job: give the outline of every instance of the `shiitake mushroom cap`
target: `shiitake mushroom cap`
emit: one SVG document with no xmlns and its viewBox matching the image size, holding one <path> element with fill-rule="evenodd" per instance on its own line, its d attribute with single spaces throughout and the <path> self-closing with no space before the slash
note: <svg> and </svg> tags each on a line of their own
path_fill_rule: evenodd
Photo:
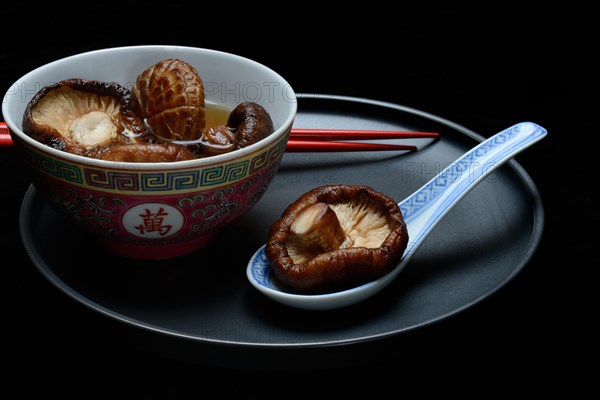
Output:
<svg viewBox="0 0 600 400">
<path fill-rule="evenodd" d="M 139 113 L 143 116 L 155 135 L 164 140 L 186 141 L 200 139 L 205 126 L 205 95 L 203 81 L 194 67 L 185 61 L 177 59 L 164 59 L 150 66 L 140 73 L 132 89 L 132 94 L 137 100 L 140 107 Z"/>
<path fill-rule="evenodd" d="M 306 293 L 319 293 L 351 287 L 379 278 L 393 269 L 401 258 L 408 243 L 408 232 L 401 212 L 396 202 L 390 197 L 367 186 L 359 185 L 323 185 L 304 194 L 286 208 L 279 219 L 271 225 L 265 251 L 277 278 L 292 289 Z M 292 223 L 305 209 L 317 203 L 324 203 L 332 205 L 347 203 L 360 203 L 367 207 L 373 207 L 384 218 L 390 232 L 378 247 L 371 248 L 362 246 L 342 248 L 321 253 L 305 263 L 296 264 L 290 255 L 288 244 L 290 239 Z"/>
<path fill-rule="evenodd" d="M 265 108 L 259 104 L 254 102 L 242 102 L 235 107 L 231 112 L 227 122 L 227 127 L 231 129 L 235 134 L 235 148 L 238 149 L 249 146 L 265 138 L 274 132 L 274 126 L 271 117 Z"/>
<path fill-rule="evenodd" d="M 145 163 L 185 161 L 198 158 L 185 147 L 171 143 L 140 143 L 138 144 L 129 144 L 110 146 L 98 152 L 96 158 L 109 161 Z"/>
<path fill-rule="evenodd" d="M 209 128 L 204 132 L 200 141 L 204 154 L 208 156 L 221 154 L 246 147 L 258 142 L 274 132 L 274 126 L 271 118 L 266 109 L 259 104 L 254 102 L 242 102 L 235 107 L 230 113 L 226 125 L 221 125 Z"/>
<path fill-rule="evenodd" d="M 40 142 L 55 148 L 82 155 L 86 155 L 95 148 L 117 143 L 125 143 L 133 138 L 143 136 L 147 131 L 144 121 L 134 112 L 137 105 L 129 90 L 117 83 L 73 78 L 45 86 L 29 102 L 23 115 L 23 131 Z"/>
</svg>

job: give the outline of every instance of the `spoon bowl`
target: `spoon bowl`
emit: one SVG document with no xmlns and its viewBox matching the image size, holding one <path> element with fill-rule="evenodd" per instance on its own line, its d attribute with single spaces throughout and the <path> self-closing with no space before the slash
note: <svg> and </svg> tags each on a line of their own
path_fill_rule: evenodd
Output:
<svg viewBox="0 0 600 400">
<path fill-rule="evenodd" d="M 402 258 L 394 269 L 380 278 L 347 290 L 315 295 L 295 293 L 276 280 L 265 252 L 265 246 L 260 247 L 250 259 L 247 269 L 247 276 L 251 284 L 258 290 L 273 300 L 292 307 L 310 310 L 329 310 L 349 306 L 362 301 L 376 294 L 394 280 L 407 264 L 416 250 L 424 241 L 427 236 L 452 207 L 482 180 L 517 154 L 545 137 L 547 132 L 543 127 L 531 122 L 522 122 L 505 129 L 477 145 L 443 170 L 414 193 L 398 204 L 408 228 L 409 242 Z"/>
</svg>

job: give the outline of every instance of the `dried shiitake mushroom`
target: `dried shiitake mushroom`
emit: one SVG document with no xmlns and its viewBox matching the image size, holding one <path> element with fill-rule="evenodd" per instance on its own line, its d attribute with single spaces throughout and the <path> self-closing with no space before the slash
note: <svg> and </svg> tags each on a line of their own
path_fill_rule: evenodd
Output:
<svg viewBox="0 0 600 400">
<path fill-rule="evenodd" d="M 265 138 L 269 135 L 274 132 L 274 126 L 269 114 L 260 104 L 253 102 L 243 102 L 236 106 L 232 111 L 228 119 L 227 126 L 235 132 L 236 149 L 244 148 Z"/>
<path fill-rule="evenodd" d="M 170 162 L 190 160 L 198 158 L 185 147 L 175 144 L 167 143 L 139 143 L 135 144 L 130 144 L 111 146 L 97 153 L 97 158 L 108 161 L 148 163 L 149 162 Z"/>
<path fill-rule="evenodd" d="M 56 148 L 80 155 L 92 155 L 97 149 L 117 143 L 125 143 L 136 137 L 143 136 L 147 130 L 143 122 L 134 111 L 135 101 L 128 89 L 114 82 L 107 83 L 93 80 L 69 79 L 43 87 L 27 105 L 23 120 L 23 131 L 37 140 Z"/>
<path fill-rule="evenodd" d="M 367 186 L 355 185 L 324 185 L 307 192 L 286 208 L 281 217 L 271 225 L 266 248 L 266 254 L 278 279 L 292 288 L 301 292 L 317 293 L 357 285 L 381 277 L 395 267 L 403 254 L 408 242 L 408 232 L 399 207 L 393 199 Z"/>
<path fill-rule="evenodd" d="M 205 96 L 203 82 L 193 66 L 181 60 L 175 59 L 165 59 L 149 67 L 138 76 L 132 91 L 140 106 L 140 114 L 145 118 L 148 125 L 157 137 L 168 140 L 187 141 L 200 139 L 205 127 Z"/>
<path fill-rule="evenodd" d="M 264 107 L 257 103 L 253 102 L 242 102 L 233 109 L 228 117 L 227 126 L 219 126 L 210 128 L 204 132 L 200 142 L 206 155 L 215 155 L 243 148 L 255 143 L 265 138 L 274 132 L 274 127 L 271 117 Z"/>
</svg>

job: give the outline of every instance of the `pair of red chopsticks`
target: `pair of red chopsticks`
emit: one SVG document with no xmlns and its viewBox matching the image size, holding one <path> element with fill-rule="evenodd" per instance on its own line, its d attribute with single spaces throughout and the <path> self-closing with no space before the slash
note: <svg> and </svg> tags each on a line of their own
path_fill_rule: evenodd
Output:
<svg viewBox="0 0 600 400">
<path fill-rule="evenodd" d="M 400 139 L 421 138 L 428 138 L 437 139 L 440 133 L 430 132 L 399 131 L 363 130 L 318 129 L 298 128 L 292 128 L 285 152 L 335 152 L 362 151 L 417 150 L 417 146 L 411 145 L 390 144 L 378 143 L 361 143 L 355 141 L 362 140 Z"/>
<path fill-rule="evenodd" d="M 301 128 L 292 128 L 286 148 L 286 152 L 340 152 L 363 151 L 379 151 L 402 150 L 414 151 L 418 148 L 413 145 L 409 145 L 374 143 L 361 143 L 355 141 L 364 140 L 427 138 L 437 139 L 440 133 L 430 132 L 398 131 L 364 130 L 315 129 Z M 5 146 L 11 146 L 13 143 L 6 125 L 4 122 L 0 122 L 0 147 Z"/>
</svg>

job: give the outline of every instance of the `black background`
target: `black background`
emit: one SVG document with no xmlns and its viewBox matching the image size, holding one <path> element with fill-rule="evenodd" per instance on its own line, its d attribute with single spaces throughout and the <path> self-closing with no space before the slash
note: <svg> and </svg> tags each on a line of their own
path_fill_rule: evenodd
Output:
<svg viewBox="0 0 600 400">
<path fill-rule="evenodd" d="M 74 383 L 82 383 L 86 391 L 75 393 L 156 394 L 169 398 L 208 394 L 265 393 L 316 393 L 314 386 L 324 382 L 339 392 L 360 387 L 387 388 L 402 392 L 419 377 L 427 382 L 417 387 L 425 393 L 434 388 L 442 375 L 457 378 L 454 384 L 442 388 L 464 390 L 483 382 L 491 389 L 511 388 L 512 383 L 532 382 L 535 389 L 581 388 L 586 379 L 581 361 L 592 357 L 589 322 L 597 315 L 584 307 L 592 302 L 592 251 L 597 239 L 598 214 L 593 193 L 598 107 L 600 35 L 598 6 L 556 6 L 530 7 L 488 4 L 476 7 L 413 5 L 399 4 L 394 11 L 365 3 L 332 13 L 297 2 L 262 11 L 233 5 L 214 11 L 198 3 L 198 9 L 171 0 L 161 6 L 112 4 L 90 7 L 90 11 L 14 5 L 5 7 L 0 42 L 0 90 L 4 94 L 18 77 L 45 63 L 80 52 L 124 45 L 167 44 L 212 48 L 246 56 L 267 65 L 284 76 L 297 92 L 346 95 L 388 101 L 434 113 L 487 137 L 519 121 L 532 120 L 548 129 L 548 137 L 516 158 L 537 184 L 544 204 L 546 219 L 543 241 L 530 263 L 510 284 L 482 303 L 452 318 L 419 331 L 412 346 L 391 343 L 378 360 L 318 371 L 256 371 L 234 368 L 214 368 L 144 351 L 113 332 L 110 324 L 56 290 L 37 271 L 25 253 L 18 234 L 18 214 L 21 200 L 30 183 L 16 150 L 0 148 L 2 182 L 0 240 L 1 245 L 2 365 L 9 368 L 2 378 L 4 384 L 28 391 L 37 385 L 49 393 L 66 393 Z M 565 379 L 568 372 L 577 378 L 573 381 Z"/>
</svg>

